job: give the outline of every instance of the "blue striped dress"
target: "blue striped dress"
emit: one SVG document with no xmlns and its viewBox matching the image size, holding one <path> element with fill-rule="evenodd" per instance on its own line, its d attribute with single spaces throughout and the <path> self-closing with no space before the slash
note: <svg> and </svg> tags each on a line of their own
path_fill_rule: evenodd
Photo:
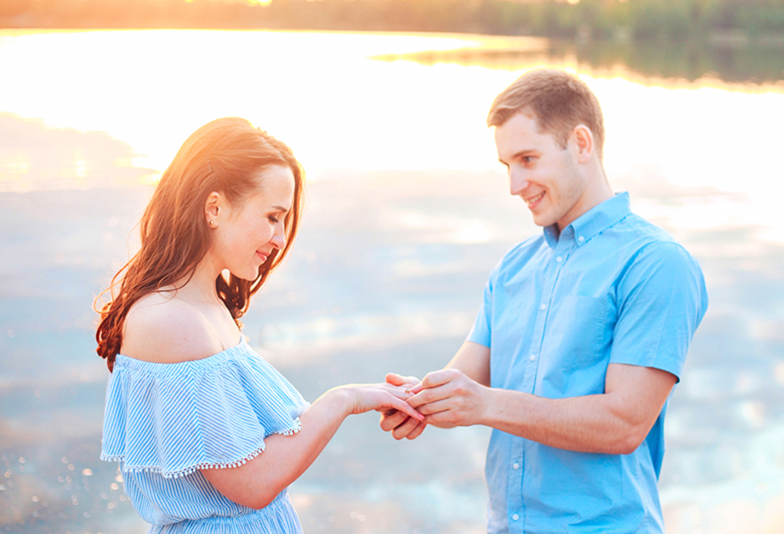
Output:
<svg viewBox="0 0 784 534">
<path fill-rule="evenodd" d="M 118 355 L 107 388 L 101 459 L 120 462 L 126 495 L 143 519 L 152 524 L 149 533 L 216 534 L 261 534 L 302 533 L 301 526 L 285 490 L 263 509 L 257 510 L 240 505 L 224 497 L 205 479 L 199 470 L 239 466 L 263 452 L 265 438 L 273 434 L 291 435 L 300 429 L 299 416 L 309 405 L 291 384 L 249 346 L 243 337 L 238 345 L 204 359 L 170 364 L 152 363 Z"/>
</svg>

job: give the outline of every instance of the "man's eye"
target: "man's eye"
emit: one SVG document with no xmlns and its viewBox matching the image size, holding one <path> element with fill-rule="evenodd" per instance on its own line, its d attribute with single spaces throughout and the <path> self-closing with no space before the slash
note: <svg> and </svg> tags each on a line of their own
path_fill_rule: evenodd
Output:
<svg viewBox="0 0 784 534">
<path fill-rule="evenodd" d="M 524 156 L 522 159 L 525 164 L 529 164 L 533 162 L 535 158 L 532 156 Z"/>
</svg>

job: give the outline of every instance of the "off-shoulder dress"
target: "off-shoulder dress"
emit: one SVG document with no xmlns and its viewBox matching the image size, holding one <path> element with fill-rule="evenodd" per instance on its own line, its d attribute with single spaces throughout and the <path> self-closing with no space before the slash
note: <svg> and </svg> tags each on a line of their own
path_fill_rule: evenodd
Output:
<svg viewBox="0 0 784 534">
<path fill-rule="evenodd" d="M 293 434 L 300 430 L 299 416 L 309 405 L 282 375 L 251 348 L 243 337 L 238 345 L 204 359 L 170 364 L 153 363 L 118 355 L 107 388 L 101 459 L 120 462 L 125 492 L 141 517 L 152 525 L 148 534 L 168 533 L 187 534 L 279 534 L 302 533 L 300 523 L 285 490 L 263 509 L 257 510 L 240 505 L 224 497 L 205 479 L 199 470 L 226 468 L 240 465 L 264 452 L 264 439 L 273 434 Z"/>
</svg>

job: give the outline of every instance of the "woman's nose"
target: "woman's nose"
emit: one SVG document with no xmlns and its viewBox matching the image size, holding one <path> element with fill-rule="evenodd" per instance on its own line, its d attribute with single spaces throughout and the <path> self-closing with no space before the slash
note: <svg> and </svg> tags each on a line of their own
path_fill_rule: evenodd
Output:
<svg viewBox="0 0 784 534">
<path fill-rule="evenodd" d="M 272 237 L 271 243 L 276 249 L 281 250 L 285 245 L 286 240 L 285 237 L 285 231 L 282 224 L 278 226 L 278 227 Z"/>
</svg>

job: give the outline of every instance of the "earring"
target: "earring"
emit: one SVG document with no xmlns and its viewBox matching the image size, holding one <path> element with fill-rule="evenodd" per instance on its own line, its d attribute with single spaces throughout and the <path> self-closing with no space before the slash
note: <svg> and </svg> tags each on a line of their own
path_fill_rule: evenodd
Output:
<svg viewBox="0 0 784 534">
<path fill-rule="evenodd" d="M 215 228 L 217 226 L 217 222 L 213 219 L 214 220 L 210 220 L 209 223 L 208 223 L 211 228 Z"/>
</svg>

